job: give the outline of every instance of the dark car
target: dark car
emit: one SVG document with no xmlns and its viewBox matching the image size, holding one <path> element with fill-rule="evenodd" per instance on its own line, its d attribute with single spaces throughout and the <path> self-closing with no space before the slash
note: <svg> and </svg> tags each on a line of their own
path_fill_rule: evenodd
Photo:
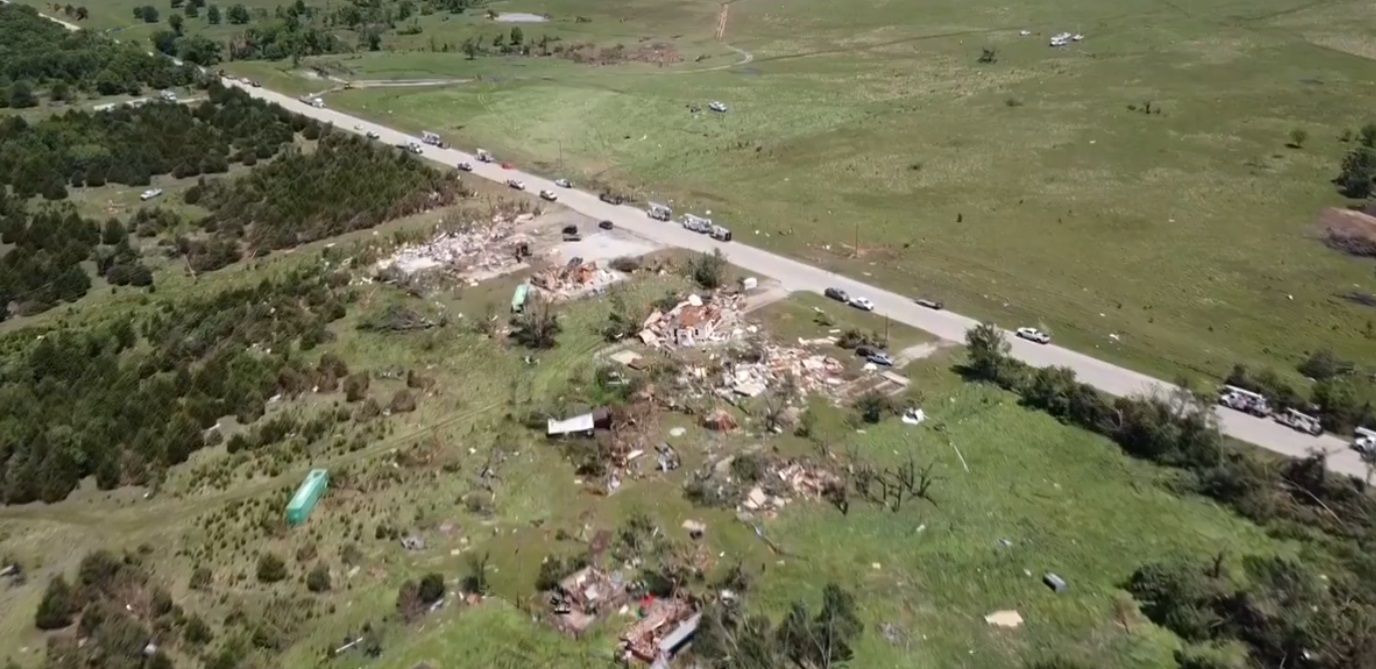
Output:
<svg viewBox="0 0 1376 669">
<path fill-rule="evenodd" d="M 611 230 L 615 226 L 611 220 L 604 220 L 599 223 L 599 228 L 606 230 Z"/>
<path fill-rule="evenodd" d="M 828 298 L 842 302 L 849 302 L 849 295 L 844 291 L 838 288 L 828 288 L 824 291 L 824 295 Z"/>
<path fill-rule="evenodd" d="M 942 302 L 934 300 L 921 298 L 915 300 L 915 303 L 921 306 L 935 310 L 941 310 L 945 307 Z"/>
<path fill-rule="evenodd" d="M 457 164 L 457 169 L 467 172 L 472 172 L 473 168 L 471 164 L 467 162 L 461 162 Z"/>
<path fill-rule="evenodd" d="M 622 204 L 625 200 L 622 196 L 608 192 L 602 192 L 599 197 L 601 201 L 611 204 L 618 205 Z"/>
<path fill-rule="evenodd" d="M 581 241 L 581 236 L 576 225 L 570 225 L 565 227 L 561 230 L 564 241 Z"/>
</svg>

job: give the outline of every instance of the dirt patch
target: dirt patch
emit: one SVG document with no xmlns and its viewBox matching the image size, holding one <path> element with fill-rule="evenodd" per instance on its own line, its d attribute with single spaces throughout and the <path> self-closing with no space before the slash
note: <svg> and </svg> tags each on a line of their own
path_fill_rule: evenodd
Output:
<svg viewBox="0 0 1376 669">
<path fill-rule="evenodd" d="M 556 50 L 556 54 L 575 63 L 602 66 L 629 63 L 645 63 L 661 67 L 682 62 L 683 56 L 674 45 L 661 42 L 647 42 L 629 47 L 619 44 L 612 47 L 599 47 L 591 43 L 575 44 Z"/>
<path fill-rule="evenodd" d="M 1318 223 L 1319 233 L 1325 244 L 1332 249 L 1356 256 L 1365 257 L 1376 257 L 1376 217 L 1359 211 L 1336 208 L 1328 208 L 1320 215 Z"/>
</svg>

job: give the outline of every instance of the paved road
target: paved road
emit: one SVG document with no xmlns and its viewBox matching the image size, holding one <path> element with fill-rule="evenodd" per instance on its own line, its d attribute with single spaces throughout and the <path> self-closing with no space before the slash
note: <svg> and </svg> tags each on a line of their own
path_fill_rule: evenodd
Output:
<svg viewBox="0 0 1376 669">
<path fill-rule="evenodd" d="M 633 207 L 612 205 L 600 201 L 595 194 L 558 188 L 550 179 L 477 161 L 473 155 L 454 149 L 426 147 L 423 156 L 449 166 L 468 161 L 475 167 L 473 174 L 501 183 L 513 178 L 523 181 L 531 192 L 546 189 L 559 191 L 561 204 L 595 219 L 614 221 L 618 226 L 658 243 L 698 251 L 721 250 L 734 265 L 776 279 L 784 290 L 820 293 L 828 287 L 838 287 L 853 295 L 870 297 L 878 311 L 894 320 L 926 331 L 946 340 L 960 341 L 977 320 L 947 311 L 933 311 L 914 304 L 911 299 L 804 263 L 739 243 L 721 243 L 676 225 L 649 219 L 642 210 Z M 1364 478 L 1367 470 L 1359 455 L 1347 447 L 1347 442 L 1329 434 L 1314 438 L 1269 421 L 1219 407 L 1217 412 L 1224 434 L 1284 455 L 1301 457 L 1316 449 L 1329 453 L 1328 466 L 1332 471 Z M 1010 336 L 1013 356 L 1036 367 L 1057 366 L 1072 368 L 1080 380 L 1114 396 L 1150 393 L 1168 394 L 1175 389 L 1171 384 L 1058 346 L 1033 344 Z M 292 111 L 357 133 L 376 132 L 384 143 L 399 144 L 420 139 L 331 109 L 317 109 L 292 97 L 265 89 L 246 86 L 237 80 L 225 79 L 223 83 L 243 88 L 253 96 L 275 102 Z M 51 17 L 47 17 L 75 31 L 80 26 Z"/>
</svg>

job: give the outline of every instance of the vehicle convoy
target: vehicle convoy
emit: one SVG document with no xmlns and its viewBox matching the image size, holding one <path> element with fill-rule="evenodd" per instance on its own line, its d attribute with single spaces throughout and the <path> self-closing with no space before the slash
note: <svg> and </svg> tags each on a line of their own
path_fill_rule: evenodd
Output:
<svg viewBox="0 0 1376 669">
<path fill-rule="evenodd" d="M 1225 385 L 1220 391 L 1218 401 L 1220 405 L 1258 417 L 1266 417 L 1271 415 L 1272 411 L 1267 398 L 1261 394 L 1231 385 Z"/>
<path fill-rule="evenodd" d="M 539 197 L 545 200 L 550 201 L 556 201 L 558 198 L 557 194 L 553 191 L 549 190 L 541 190 L 539 193 Z"/>
<path fill-rule="evenodd" d="M 492 154 L 484 149 L 479 148 L 476 152 L 476 157 L 480 162 L 489 163 L 493 162 L 494 158 L 493 158 Z"/>
<path fill-rule="evenodd" d="M 460 162 L 456 167 L 461 171 L 468 172 L 473 172 L 473 167 L 470 163 L 466 162 Z"/>
<path fill-rule="evenodd" d="M 523 191 L 526 189 L 526 185 L 522 181 L 515 179 L 508 179 L 506 183 L 510 188 Z"/>
<path fill-rule="evenodd" d="M 831 287 L 824 290 L 824 294 L 827 298 L 842 302 L 849 303 L 850 299 L 848 293 L 838 288 Z"/>
<path fill-rule="evenodd" d="M 672 217 L 672 209 L 665 205 L 654 203 L 650 203 L 646 211 L 649 218 L 661 221 L 669 221 Z"/>
<path fill-rule="evenodd" d="M 1276 422 L 1301 432 L 1316 436 L 1323 434 L 1323 428 L 1320 420 L 1316 417 L 1299 411 L 1293 407 L 1273 415 Z"/>
<path fill-rule="evenodd" d="M 1035 328 L 1029 327 L 1019 327 L 1015 332 L 1017 337 L 1036 343 L 1045 345 L 1050 343 L 1051 339 L 1050 335 Z"/>
</svg>

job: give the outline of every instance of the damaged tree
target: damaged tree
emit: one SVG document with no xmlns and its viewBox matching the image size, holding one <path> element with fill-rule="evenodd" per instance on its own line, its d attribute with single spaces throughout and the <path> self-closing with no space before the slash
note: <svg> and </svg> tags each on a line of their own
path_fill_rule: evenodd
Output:
<svg viewBox="0 0 1376 669">
<path fill-rule="evenodd" d="M 535 308 L 530 308 L 519 314 L 512 316 L 510 323 L 512 329 L 510 335 L 511 339 L 532 350 L 545 350 L 554 348 L 557 344 L 557 338 L 563 329 L 548 302 L 541 301 Z"/>
<path fill-rule="evenodd" d="M 606 322 L 600 331 L 604 340 L 610 343 L 619 341 L 626 338 L 635 336 L 640 330 L 642 319 L 637 319 L 630 313 L 630 309 L 622 295 L 618 292 L 611 296 L 611 309 Z"/>
</svg>

